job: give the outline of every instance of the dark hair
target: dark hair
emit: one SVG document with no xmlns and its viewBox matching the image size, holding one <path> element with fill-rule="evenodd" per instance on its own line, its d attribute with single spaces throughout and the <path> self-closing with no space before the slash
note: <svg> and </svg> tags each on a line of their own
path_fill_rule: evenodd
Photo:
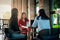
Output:
<svg viewBox="0 0 60 40">
<path fill-rule="evenodd" d="M 45 19 L 45 20 L 50 18 L 45 14 L 45 13 L 44 9 L 40 9 L 39 12 L 39 16 L 37 18 L 38 20 L 40 16 L 42 18 L 40 19 Z"/>
<path fill-rule="evenodd" d="M 24 13 L 25 14 L 26 14 L 24 11 L 21 16 L 21 20 Z M 28 19 L 26 16 L 25 21 L 25 22 L 29 20 Z"/>
<path fill-rule="evenodd" d="M 9 25 L 12 30 L 17 31 L 19 30 L 18 25 L 18 17 L 17 19 L 18 13 L 18 9 L 14 8 L 13 8 L 11 12 L 10 24 Z"/>
</svg>

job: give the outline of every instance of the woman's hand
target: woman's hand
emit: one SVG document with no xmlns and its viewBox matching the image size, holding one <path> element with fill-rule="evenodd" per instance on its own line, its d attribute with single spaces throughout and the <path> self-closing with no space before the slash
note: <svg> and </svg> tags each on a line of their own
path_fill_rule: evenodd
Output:
<svg viewBox="0 0 60 40">
<path fill-rule="evenodd" d="M 24 28 L 29 28 L 26 26 L 24 26 L 20 24 L 21 27 Z"/>
<path fill-rule="evenodd" d="M 24 28 L 29 28 L 26 26 L 21 26 Z"/>
</svg>

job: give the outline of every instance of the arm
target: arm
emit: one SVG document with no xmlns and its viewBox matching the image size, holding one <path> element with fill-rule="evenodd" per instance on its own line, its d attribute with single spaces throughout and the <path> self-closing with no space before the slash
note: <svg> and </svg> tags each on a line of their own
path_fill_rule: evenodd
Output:
<svg viewBox="0 0 60 40">
<path fill-rule="evenodd" d="M 22 24 L 21 26 L 21 20 L 18 20 L 19 30 L 22 31 L 22 26 L 21 28 Z"/>
<path fill-rule="evenodd" d="M 24 26 L 20 24 L 21 27 L 24 28 L 29 28 L 26 26 Z"/>
<path fill-rule="evenodd" d="M 32 25 L 33 28 L 34 26 L 34 28 L 38 26 L 38 21 L 36 17 Z"/>
</svg>

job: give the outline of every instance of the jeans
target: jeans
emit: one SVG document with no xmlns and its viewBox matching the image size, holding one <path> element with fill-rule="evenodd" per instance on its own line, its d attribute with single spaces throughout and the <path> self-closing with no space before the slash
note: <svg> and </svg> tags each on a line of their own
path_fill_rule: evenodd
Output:
<svg viewBox="0 0 60 40">
<path fill-rule="evenodd" d="M 25 38 L 25 35 L 21 34 L 13 33 L 12 36 L 13 39 L 18 39 Z"/>
<path fill-rule="evenodd" d="M 18 39 L 28 39 L 26 38 L 27 36 L 20 33 L 19 31 L 15 32 L 10 29 L 7 28 L 6 27 L 5 32 L 6 37 L 7 37 L 12 40 L 15 39 L 13 40 Z"/>
<path fill-rule="evenodd" d="M 51 30 L 49 29 L 45 29 L 40 31 L 38 36 L 36 36 L 42 40 L 58 40 L 58 35 L 53 35 L 51 34 Z M 53 32 L 54 32 L 54 31 L 53 30 Z"/>
</svg>

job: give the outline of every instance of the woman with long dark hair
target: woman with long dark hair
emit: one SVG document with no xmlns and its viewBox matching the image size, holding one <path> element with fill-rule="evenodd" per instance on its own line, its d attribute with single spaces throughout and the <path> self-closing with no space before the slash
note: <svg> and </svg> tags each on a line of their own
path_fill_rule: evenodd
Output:
<svg viewBox="0 0 60 40">
<path fill-rule="evenodd" d="M 11 31 L 11 37 L 14 39 L 20 39 L 20 38 L 24 39 L 25 37 L 25 35 L 21 34 L 19 29 L 18 22 L 18 9 L 14 8 L 13 8 L 11 12 L 11 15 L 9 27 Z"/>
<path fill-rule="evenodd" d="M 41 40 L 58 40 L 58 34 L 57 33 L 56 34 L 54 34 L 55 32 L 51 34 L 51 28 L 50 28 L 50 18 L 45 14 L 45 10 L 44 9 L 41 9 L 39 10 L 39 16 L 37 16 L 34 21 L 32 27 L 38 27 L 37 33 L 38 32 L 38 35 L 37 38 L 41 39 Z M 53 30 L 52 31 L 53 31 Z M 57 35 L 56 34 L 57 34 Z"/>
<path fill-rule="evenodd" d="M 49 22 L 50 19 L 49 18 L 45 13 L 44 9 L 40 9 L 39 12 L 39 16 L 36 17 L 33 23 L 32 27 L 34 27 L 38 26 L 39 28 L 38 32 L 39 31 L 45 29 L 50 29 L 50 20 Z"/>
<path fill-rule="evenodd" d="M 42 18 L 40 19 L 49 20 L 48 14 L 47 16 L 44 9 L 40 9 L 39 12 L 39 16 L 37 18 L 38 20 L 40 16 Z"/>
<path fill-rule="evenodd" d="M 28 29 L 29 23 L 29 21 L 25 12 L 23 12 L 21 16 L 21 18 L 18 23 L 21 31 L 23 31 L 21 33 L 26 35 L 28 31 L 29 33 L 30 29 L 29 27 Z"/>
<path fill-rule="evenodd" d="M 43 37 L 42 39 L 43 35 L 49 35 L 50 23 L 50 21 L 48 20 L 50 20 L 48 16 L 45 14 L 45 10 L 44 9 L 40 9 L 39 12 L 39 16 L 36 17 L 32 25 L 32 27 L 38 27 L 37 33 L 38 32 L 39 33 L 38 38 L 42 40 L 43 40 Z"/>
<path fill-rule="evenodd" d="M 18 10 L 15 8 L 13 8 L 11 12 L 11 16 L 9 25 L 11 29 L 15 31 L 19 31 L 18 22 Z"/>
</svg>

